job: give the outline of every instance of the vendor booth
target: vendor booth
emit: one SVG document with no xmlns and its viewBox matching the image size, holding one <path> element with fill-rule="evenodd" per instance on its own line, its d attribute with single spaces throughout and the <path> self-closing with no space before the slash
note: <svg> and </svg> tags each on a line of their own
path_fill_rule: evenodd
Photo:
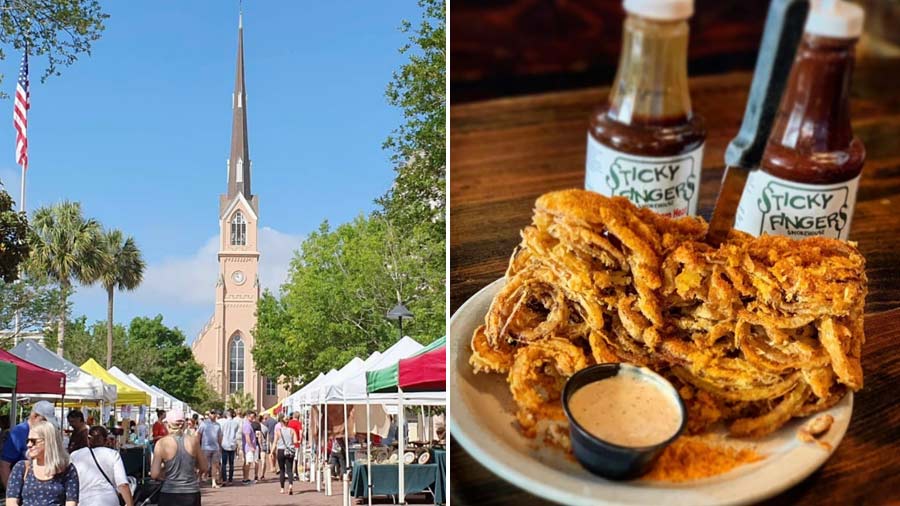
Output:
<svg viewBox="0 0 900 506">
<path fill-rule="evenodd" d="M 89 374 L 67 360 L 57 355 L 36 342 L 28 340 L 24 340 L 10 350 L 10 353 L 24 360 L 48 370 L 65 373 L 65 401 L 79 401 L 83 403 L 104 403 L 111 406 L 116 402 L 117 390 L 115 385 L 105 383 L 101 380 Z M 52 398 L 55 396 L 30 396 L 33 397 Z"/>
</svg>

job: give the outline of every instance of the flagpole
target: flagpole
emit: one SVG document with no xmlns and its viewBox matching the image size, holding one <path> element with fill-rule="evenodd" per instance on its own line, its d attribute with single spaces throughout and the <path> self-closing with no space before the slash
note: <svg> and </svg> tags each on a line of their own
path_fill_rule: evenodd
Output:
<svg viewBox="0 0 900 506">
<path fill-rule="evenodd" d="M 20 201 L 19 212 L 26 212 L 25 201 L 25 187 L 26 183 L 25 181 L 26 173 L 26 169 L 24 163 L 22 166 L 21 178 Z"/>
<path fill-rule="evenodd" d="M 16 157 L 22 168 L 22 172 L 20 184 L 20 188 L 19 211 L 24 213 L 26 209 L 25 202 L 25 180 L 28 162 L 27 153 L 27 111 L 30 102 L 28 76 L 28 47 L 26 43 L 19 77 L 17 83 L 16 96 L 14 106 L 14 122 L 17 132 L 17 146 Z M 19 125 L 16 121 L 17 115 L 16 108 L 20 103 L 19 89 L 21 86 L 24 75 L 24 101 L 22 113 L 22 121 L 24 128 L 20 130 Z M 18 344 L 18 339 L 21 329 L 20 313 L 21 308 L 17 307 L 15 313 L 15 323 L 14 344 Z M 24 144 L 21 158 L 18 148 L 20 137 L 24 137 Z M 18 278 L 17 283 L 22 282 Z"/>
</svg>

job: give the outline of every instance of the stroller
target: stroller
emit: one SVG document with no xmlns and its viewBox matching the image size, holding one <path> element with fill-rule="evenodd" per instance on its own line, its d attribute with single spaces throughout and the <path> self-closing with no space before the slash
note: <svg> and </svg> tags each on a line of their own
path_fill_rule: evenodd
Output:
<svg viewBox="0 0 900 506">
<path fill-rule="evenodd" d="M 159 497 L 162 486 L 162 482 L 148 479 L 138 485 L 133 490 L 134 502 L 135 506 L 157 506 Z"/>
</svg>

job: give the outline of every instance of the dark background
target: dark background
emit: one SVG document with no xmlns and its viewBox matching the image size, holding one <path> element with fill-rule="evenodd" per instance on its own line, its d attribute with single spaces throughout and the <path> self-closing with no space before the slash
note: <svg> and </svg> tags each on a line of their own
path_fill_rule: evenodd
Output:
<svg viewBox="0 0 900 506">
<path fill-rule="evenodd" d="M 611 84 L 619 57 L 623 22 L 625 17 L 621 0 L 453 0 L 451 10 L 450 64 L 451 70 L 451 102 L 457 103 L 499 97 Z M 689 76 L 753 69 L 768 2 L 757 0 L 695 0 L 695 15 L 690 19 Z"/>
<path fill-rule="evenodd" d="M 452 0 L 450 32 L 451 103 L 460 103 L 499 97 L 609 85 L 614 77 L 620 51 L 622 26 L 625 16 L 621 0 Z M 695 0 L 695 14 L 690 20 L 688 76 L 722 73 L 753 68 L 769 1 L 763 0 Z M 866 29 L 859 45 L 858 57 L 900 57 L 900 0 L 858 0 L 866 10 Z"/>
</svg>

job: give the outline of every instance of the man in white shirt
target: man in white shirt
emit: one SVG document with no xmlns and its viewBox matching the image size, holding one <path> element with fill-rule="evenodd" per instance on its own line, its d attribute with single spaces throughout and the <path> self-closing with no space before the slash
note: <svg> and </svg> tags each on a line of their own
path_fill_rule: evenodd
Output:
<svg viewBox="0 0 900 506">
<path fill-rule="evenodd" d="M 234 417 L 235 413 L 233 409 L 229 409 L 227 419 L 223 420 L 220 424 L 222 431 L 222 443 L 221 441 L 222 453 L 221 479 L 223 485 L 226 483 L 233 484 L 235 452 L 239 446 L 240 428 L 240 422 Z"/>
<path fill-rule="evenodd" d="M 89 446 L 75 451 L 70 456 L 70 460 L 77 470 L 79 486 L 79 504 L 95 506 L 119 506 L 117 491 L 124 498 L 126 506 L 133 506 L 133 499 L 122 460 L 118 451 L 104 446 L 108 435 L 107 430 L 101 426 L 96 426 L 89 429 L 88 440 Z"/>
<path fill-rule="evenodd" d="M 201 450 L 206 454 L 207 460 L 210 464 L 209 475 L 211 479 L 213 488 L 218 488 L 221 486 L 216 482 L 216 478 L 219 474 L 219 469 L 223 436 L 221 425 L 217 422 L 218 414 L 216 411 L 211 411 L 208 418 L 202 422 L 198 430 L 201 438 Z"/>
</svg>

